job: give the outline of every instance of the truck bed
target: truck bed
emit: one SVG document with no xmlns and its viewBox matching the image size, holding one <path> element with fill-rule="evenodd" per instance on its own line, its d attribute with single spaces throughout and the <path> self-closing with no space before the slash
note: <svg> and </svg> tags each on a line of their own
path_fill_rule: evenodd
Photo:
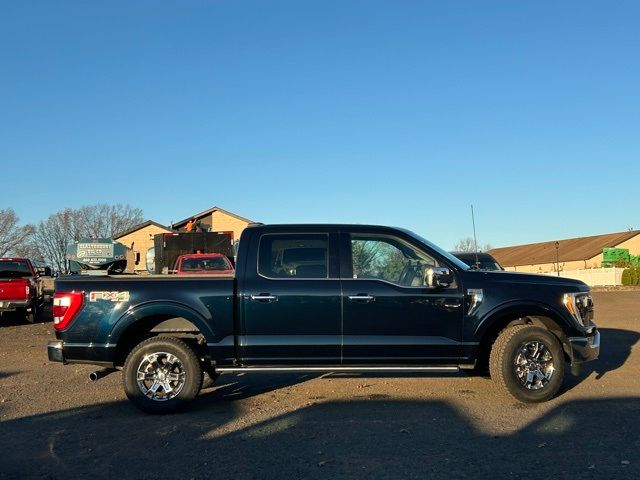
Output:
<svg viewBox="0 0 640 480">
<path fill-rule="evenodd" d="M 76 320 L 64 330 L 57 333 L 58 338 L 65 342 L 68 361 L 80 360 L 84 362 L 112 364 L 117 360 L 117 345 L 121 337 L 131 338 L 132 329 L 140 328 L 140 318 L 182 319 L 194 325 L 204 336 L 208 344 L 221 347 L 219 361 L 232 360 L 234 356 L 234 303 L 235 279 L 233 275 L 223 276 L 199 275 L 188 276 L 158 275 L 139 276 L 135 275 L 113 275 L 97 276 L 74 275 L 56 279 L 55 292 L 85 291 L 85 303 Z"/>
</svg>

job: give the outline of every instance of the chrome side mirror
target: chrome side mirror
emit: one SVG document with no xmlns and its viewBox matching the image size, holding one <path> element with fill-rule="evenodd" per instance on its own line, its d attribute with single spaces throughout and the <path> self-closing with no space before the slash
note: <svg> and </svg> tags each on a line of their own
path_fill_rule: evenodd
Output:
<svg viewBox="0 0 640 480">
<path fill-rule="evenodd" d="M 453 283 L 454 279 L 453 275 L 450 269 L 446 267 L 432 267 L 427 269 L 425 273 L 425 285 L 431 288 L 447 288 Z"/>
</svg>

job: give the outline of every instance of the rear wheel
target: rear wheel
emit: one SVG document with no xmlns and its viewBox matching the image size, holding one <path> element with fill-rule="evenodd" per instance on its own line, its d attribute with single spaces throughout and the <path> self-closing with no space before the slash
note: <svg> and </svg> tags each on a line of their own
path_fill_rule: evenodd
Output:
<svg viewBox="0 0 640 480">
<path fill-rule="evenodd" d="M 168 337 L 155 337 L 146 340 L 137 345 L 128 356 L 124 364 L 123 377 L 125 393 L 135 406 L 148 413 L 158 414 L 176 412 L 187 406 L 198 394 L 202 386 L 203 374 L 200 362 L 195 352 L 184 342 L 178 338 Z"/>
<path fill-rule="evenodd" d="M 557 394 L 563 383 L 565 363 L 562 348 L 556 337 L 546 329 L 530 325 L 518 325 L 506 329 L 500 333 L 492 348 L 489 361 L 490 375 L 499 387 L 520 401 L 528 403 L 541 402 L 549 400 Z"/>
</svg>

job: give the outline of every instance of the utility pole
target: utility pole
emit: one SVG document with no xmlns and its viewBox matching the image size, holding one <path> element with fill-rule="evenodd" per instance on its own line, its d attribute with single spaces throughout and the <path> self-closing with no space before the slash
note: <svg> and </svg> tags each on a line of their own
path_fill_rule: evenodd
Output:
<svg viewBox="0 0 640 480">
<path fill-rule="evenodd" d="M 556 254 L 556 264 L 557 276 L 560 276 L 559 256 L 559 242 L 557 241 L 555 242 Z"/>
<path fill-rule="evenodd" d="M 474 249 L 476 265 L 476 268 L 479 268 L 478 249 L 476 234 L 475 220 L 474 213 L 473 205 L 471 203 L 471 208 L 472 222 L 474 238 Z"/>
</svg>

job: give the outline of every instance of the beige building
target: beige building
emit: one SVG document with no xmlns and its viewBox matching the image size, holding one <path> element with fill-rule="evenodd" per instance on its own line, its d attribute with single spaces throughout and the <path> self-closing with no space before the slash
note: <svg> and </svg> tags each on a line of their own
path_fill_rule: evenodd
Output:
<svg viewBox="0 0 640 480">
<path fill-rule="evenodd" d="M 493 249 L 488 252 L 507 270 L 538 273 L 556 273 L 559 265 L 560 271 L 565 271 L 594 268 L 599 268 L 603 260 L 603 248 L 621 248 L 628 249 L 631 255 L 640 255 L 640 230 L 633 230 L 624 232 L 544 242 L 517 246 L 497 248 Z"/>
<path fill-rule="evenodd" d="M 147 250 L 154 246 L 154 235 L 161 233 L 172 233 L 169 228 L 150 220 L 148 220 L 114 236 L 114 240 L 132 249 L 135 257 L 139 259 L 132 271 L 137 272 L 146 271 L 146 262 L 145 262 Z M 130 271 L 129 265 L 127 265 L 127 270 Z"/>
<path fill-rule="evenodd" d="M 233 240 L 238 240 L 243 230 L 250 224 L 255 223 L 253 221 L 215 206 L 214 207 L 172 224 L 173 229 L 180 231 L 184 230 L 187 224 L 191 220 L 196 221 L 200 228 L 204 231 L 229 232 L 233 232 Z"/>
</svg>

